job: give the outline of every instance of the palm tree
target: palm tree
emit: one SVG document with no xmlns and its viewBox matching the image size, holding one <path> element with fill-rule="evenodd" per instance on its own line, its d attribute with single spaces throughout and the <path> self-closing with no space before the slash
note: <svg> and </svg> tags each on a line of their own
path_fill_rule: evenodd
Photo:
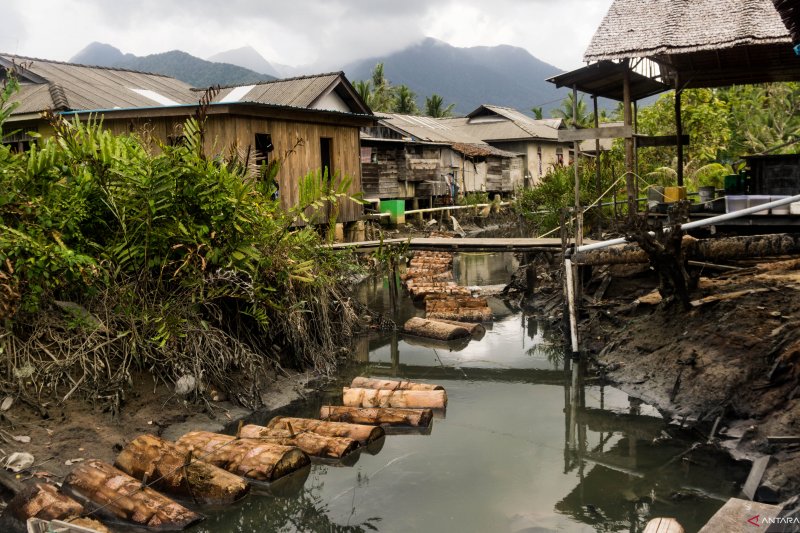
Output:
<svg viewBox="0 0 800 533">
<path fill-rule="evenodd" d="M 377 63 L 372 72 L 372 78 L 371 83 L 373 88 L 372 95 L 373 99 L 371 107 L 376 111 L 385 112 L 391 111 L 394 89 L 386 78 L 384 71 L 384 63 Z"/>
<path fill-rule="evenodd" d="M 372 84 L 370 80 L 360 80 L 355 82 L 354 87 L 359 95 L 370 108 L 373 108 L 374 104 L 374 95 L 372 91 Z"/>
<path fill-rule="evenodd" d="M 533 114 L 535 119 L 540 120 L 544 119 L 543 118 L 543 109 L 540 105 L 539 107 L 534 107 L 530 110 Z"/>
<path fill-rule="evenodd" d="M 573 124 L 573 94 L 571 91 L 566 98 L 562 100 L 561 107 L 551 111 L 551 115 L 555 118 L 560 118 L 564 120 L 569 127 Z M 591 127 L 594 122 L 594 114 L 588 112 L 582 96 L 578 98 L 577 107 L 577 114 L 575 122 L 578 128 Z"/>
<path fill-rule="evenodd" d="M 419 110 L 416 101 L 416 95 L 407 85 L 401 85 L 396 88 L 394 110 L 396 113 L 407 114 L 419 114 Z"/>
<path fill-rule="evenodd" d="M 426 97 L 425 108 L 426 106 L 426 115 L 431 117 L 438 118 L 451 117 L 455 104 L 451 103 L 445 108 L 443 108 L 444 102 L 443 97 L 435 93 L 428 97 Z"/>
</svg>

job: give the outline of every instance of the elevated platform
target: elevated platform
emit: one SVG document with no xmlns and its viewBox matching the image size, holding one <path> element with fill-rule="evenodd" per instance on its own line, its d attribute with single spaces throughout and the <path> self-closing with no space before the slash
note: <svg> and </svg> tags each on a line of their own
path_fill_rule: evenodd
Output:
<svg viewBox="0 0 800 533">
<path fill-rule="evenodd" d="M 447 251 L 452 252 L 548 252 L 561 251 L 561 240 L 557 238 L 421 238 L 397 239 L 386 239 L 382 241 L 383 245 L 409 243 L 409 250 Z M 361 252 L 374 251 L 381 246 L 381 241 L 362 241 L 361 242 L 339 243 L 331 245 L 335 249 L 354 249 Z M 585 240 L 584 244 L 588 244 L 595 241 Z"/>
</svg>

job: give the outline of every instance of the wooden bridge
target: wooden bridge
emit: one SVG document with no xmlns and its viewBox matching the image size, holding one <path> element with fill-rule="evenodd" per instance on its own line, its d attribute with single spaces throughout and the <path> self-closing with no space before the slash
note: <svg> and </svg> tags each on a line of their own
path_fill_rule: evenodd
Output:
<svg viewBox="0 0 800 533">
<path fill-rule="evenodd" d="M 561 250 L 561 240 L 557 238 L 404 238 L 396 238 L 379 241 L 366 241 L 343 243 L 338 243 L 331 245 L 334 249 L 354 249 L 359 252 L 367 252 L 376 250 L 382 245 L 397 245 L 407 243 L 410 250 L 444 251 L 459 252 L 552 252 Z M 585 245 L 594 241 L 584 241 Z"/>
</svg>

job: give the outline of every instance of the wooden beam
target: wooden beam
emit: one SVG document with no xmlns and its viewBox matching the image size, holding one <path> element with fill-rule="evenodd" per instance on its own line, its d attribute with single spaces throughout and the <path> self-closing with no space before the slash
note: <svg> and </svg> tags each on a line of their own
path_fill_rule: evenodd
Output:
<svg viewBox="0 0 800 533">
<path fill-rule="evenodd" d="M 676 139 L 675 143 L 677 146 L 677 186 L 683 186 L 683 179 L 684 175 L 683 168 L 683 143 L 678 141 L 683 137 L 682 122 L 682 117 L 681 100 L 682 90 L 679 83 L 680 79 L 677 75 L 676 77 L 675 100 L 675 105 Z"/>
<path fill-rule="evenodd" d="M 631 129 L 629 134 L 625 136 L 624 146 L 625 150 L 625 164 L 626 192 L 628 207 L 628 219 L 630 221 L 636 212 L 637 208 L 635 189 L 634 162 L 634 142 Z M 625 68 L 624 72 L 623 87 L 623 114 L 625 127 L 632 128 L 633 116 L 632 118 L 631 79 L 629 65 L 629 59 L 625 59 L 623 63 Z"/>
<path fill-rule="evenodd" d="M 673 135 L 663 136 L 651 136 L 634 134 L 636 141 L 638 147 L 653 147 L 672 146 L 676 146 L 677 142 L 677 136 Z M 681 143 L 684 145 L 690 145 L 690 140 L 689 135 L 681 135 Z"/>
<path fill-rule="evenodd" d="M 613 138 L 631 138 L 633 134 L 633 128 L 630 126 L 609 126 L 611 127 L 591 128 L 572 130 L 558 130 L 558 138 L 559 142 L 569 142 L 589 140 Z"/>
</svg>

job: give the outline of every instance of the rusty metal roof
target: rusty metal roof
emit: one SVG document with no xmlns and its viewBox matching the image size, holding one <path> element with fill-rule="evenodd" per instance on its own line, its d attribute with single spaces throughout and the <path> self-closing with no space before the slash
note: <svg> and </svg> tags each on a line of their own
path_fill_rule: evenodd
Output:
<svg viewBox="0 0 800 533">
<path fill-rule="evenodd" d="M 62 110 L 85 110 L 165 106 L 191 104 L 197 100 L 189 85 L 167 76 L 114 68 L 80 65 L 0 53 L 0 67 L 16 68 L 21 82 L 21 89 L 12 99 L 21 103 L 14 115 L 39 112 L 49 109 Z"/>
</svg>

